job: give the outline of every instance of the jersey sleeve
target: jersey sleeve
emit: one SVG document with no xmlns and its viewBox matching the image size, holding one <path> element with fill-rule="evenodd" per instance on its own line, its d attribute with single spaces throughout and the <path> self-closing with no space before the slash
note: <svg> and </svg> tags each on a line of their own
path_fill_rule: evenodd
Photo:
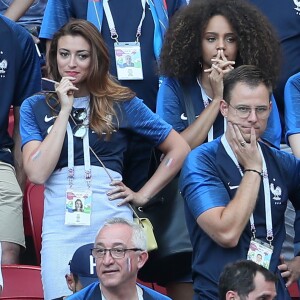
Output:
<svg viewBox="0 0 300 300">
<path fill-rule="evenodd" d="M 186 202 L 187 206 L 195 219 L 197 219 L 201 214 L 210 209 L 217 207 L 225 207 L 231 199 L 217 171 L 216 164 L 216 158 L 214 149 L 210 146 L 216 147 L 217 143 L 212 143 L 204 144 L 191 151 L 185 161 L 181 171 L 179 188 Z"/>
<path fill-rule="evenodd" d="M 268 121 L 266 129 L 263 134 L 261 138 L 266 141 L 270 144 L 278 149 L 280 149 L 281 135 L 281 131 L 282 133 L 280 118 L 278 108 L 274 97 L 272 94 L 272 108 Z"/>
<path fill-rule="evenodd" d="M 156 114 L 151 111 L 139 98 L 136 97 L 129 101 L 125 101 L 123 104 L 128 120 L 129 128 L 139 134 L 146 137 L 149 141 L 150 139 L 154 145 L 157 146 L 163 142 L 167 137 L 172 129 L 171 125 L 170 125 L 163 120 Z"/>
<path fill-rule="evenodd" d="M 16 86 L 17 88 L 15 94 L 13 106 L 20 106 L 24 99 L 25 99 L 40 91 L 41 91 L 41 70 L 40 61 L 32 38 L 28 32 L 23 28 L 15 23 L 15 32 L 17 33 L 18 37 L 20 56 L 22 54 L 21 67 L 18 71 L 18 77 Z"/>
<path fill-rule="evenodd" d="M 58 31 L 64 24 L 68 22 L 71 17 L 71 10 L 70 5 L 68 0 L 48 0 L 45 10 L 45 11 L 41 27 L 41 30 L 39 36 L 41 38 L 48 39 L 52 39 L 54 33 Z"/>
<path fill-rule="evenodd" d="M 40 130 L 37 124 L 35 116 L 33 111 L 33 106 L 36 101 L 38 101 L 40 96 L 36 95 L 26 99 L 21 106 L 20 113 L 20 131 L 22 143 L 22 147 L 27 143 L 34 140 L 41 141 L 43 140 L 43 138 Z"/>
<path fill-rule="evenodd" d="M 286 136 L 286 141 L 288 144 L 288 136 L 295 134 L 300 133 L 300 72 L 289 78 L 286 84 L 284 94 L 285 114 Z"/>
<path fill-rule="evenodd" d="M 157 99 L 157 114 L 164 120 L 168 123 L 172 125 L 173 129 L 178 132 L 182 132 L 186 127 L 184 120 L 185 116 L 183 114 L 184 110 L 182 107 L 180 100 L 183 96 L 179 83 L 174 79 L 169 78 L 165 78 L 162 83 L 159 89 Z"/>
</svg>

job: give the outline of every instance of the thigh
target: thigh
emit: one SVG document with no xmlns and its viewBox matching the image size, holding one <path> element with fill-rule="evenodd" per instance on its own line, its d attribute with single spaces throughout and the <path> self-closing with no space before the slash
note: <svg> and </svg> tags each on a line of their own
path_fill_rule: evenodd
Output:
<svg viewBox="0 0 300 300">
<path fill-rule="evenodd" d="M 16 178 L 14 169 L 11 165 L 1 162 L 0 163 L 0 227 L 0 241 L 6 241 L 15 243 L 25 247 L 25 243 L 23 223 L 23 212 L 22 205 L 23 197 L 22 192 Z"/>
</svg>

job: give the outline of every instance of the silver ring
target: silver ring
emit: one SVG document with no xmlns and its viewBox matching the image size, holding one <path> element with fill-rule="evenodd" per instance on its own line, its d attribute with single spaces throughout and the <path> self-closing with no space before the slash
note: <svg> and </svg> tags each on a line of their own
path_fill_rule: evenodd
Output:
<svg viewBox="0 0 300 300">
<path fill-rule="evenodd" d="M 243 141 L 239 144 L 243 147 L 245 147 L 246 143 L 246 141 Z"/>
</svg>

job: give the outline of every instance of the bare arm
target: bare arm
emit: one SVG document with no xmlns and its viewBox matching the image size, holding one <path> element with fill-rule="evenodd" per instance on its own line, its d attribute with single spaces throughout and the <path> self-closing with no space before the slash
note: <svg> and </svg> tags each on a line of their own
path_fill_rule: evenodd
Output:
<svg viewBox="0 0 300 300">
<path fill-rule="evenodd" d="M 14 164 L 16 172 L 16 177 L 22 191 L 24 192 L 26 183 L 26 177 L 25 172 L 23 166 L 22 154 L 21 149 L 21 140 L 19 128 L 20 118 L 20 107 L 14 107 L 14 125 L 13 134 L 14 146 L 13 150 Z"/>
<path fill-rule="evenodd" d="M 235 63 L 232 61 L 227 61 L 227 60 L 222 51 L 219 50 L 216 59 L 213 60 L 212 68 L 203 71 L 209 74 L 207 78 L 211 88 L 213 101 L 205 108 L 194 122 L 183 131 L 181 133 L 182 136 L 187 142 L 192 149 L 202 144 L 206 139 L 209 131 L 216 119 L 218 115 L 220 106 L 220 102 L 223 98 L 223 78 L 226 73 L 233 69 L 232 65 Z"/>
<path fill-rule="evenodd" d="M 115 181 L 111 183 L 114 187 L 108 194 L 111 200 L 121 198 L 125 199 L 118 205 L 122 205 L 128 202 L 132 202 L 135 206 L 143 206 L 164 187 L 165 187 L 179 171 L 187 154 L 189 153 L 190 149 L 188 145 L 180 135 L 174 130 L 172 130 L 164 142 L 160 144 L 159 149 L 165 154 L 163 159 L 158 168 L 151 178 L 147 182 L 138 192 L 134 192 L 119 181 Z"/>
<path fill-rule="evenodd" d="M 155 196 L 159 191 L 169 183 L 174 176 L 178 173 L 182 166 L 184 160 L 190 150 L 190 148 L 184 140 L 176 131 L 172 130 L 164 142 L 158 147 L 165 155 L 157 170 L 149 180 L 143 187 L 139 192 L 139 193 L 144 195 L 148 198 Z"/>
<path fill-rule="evenodd" d="M 292 151 L 295 156 L 295 157 L 300 158 L 300 133 L 296 134 L 293 134 L 288 137 L 289 142 L 292 149 Z"/>
<path fill-rule="evenodd" d="M 32 4 L 33 4 L 34 0 L 13 0 L 13 1 L 10 5 L 6 11 L 4 15 L 8 18 L 16 22 L 17 21 L 23 16 Z"/>
<path fill-rule="evenodd" d="M 31 141 L 24 145 L 23 150 L 23 162 L 26 173 L 30 181 L 39 184 L 44 184 L 54 170 L 57 164 L 62 148 L 66 132 L 70 111 L 71 113 L 74 96 L 68 92 L 78 90 L 72 84 L 68 77 L 64 77 L 60 83 L 56 90 L 61 104 L 61 109 L 50 132 L 42 142 L 38 141 Z"/>
<path fill-rule="evenodd" d="M 226 207 L 217 207 L 206 211 L 197 218 L 198 225 L 218 244 L 223 247 L 234 247 L 236 246 L 243 231 L 255 207 L 256 202 L 261 180 L 261 176 L 254 172 L 245 172 L 237 191 L 234 197 Z M 228 130 L 231 135 L 231 139 L 227 138 L 230 145 L 237 157 L 240 164 L 244 166 L 245 169 L 254 169 L 260 171 L 262 170 L 262 164 L 260 154 L 258 150 L 255 136 L 255 132 L 253 128 L 251 130 L 251 143 L 246 145 L 246 147 L 241 147 L 240 142 L 243 140 L 236 125 L 229 123 L 228 126 Z"/>
</svg>

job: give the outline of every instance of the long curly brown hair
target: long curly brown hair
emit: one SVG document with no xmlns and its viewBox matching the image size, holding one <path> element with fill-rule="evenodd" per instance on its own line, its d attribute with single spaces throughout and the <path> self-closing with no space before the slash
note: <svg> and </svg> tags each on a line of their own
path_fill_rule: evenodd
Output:
<svg viewBox="0 0 300 300">
<path fill-rule="evenodd" d="M 136 94 L 127 87 L 122 87 L 109 73 L 109 54 L 106 46 L 97 28 L 92 24 L 86 20 L 74 19 L 69 22 L 60 29 L 54 36 L 51 43 L 47 58 L 47 65 L 49 74 L 54 80 L 59 82 L 61 80 L 61 76 L 59 73 L 57 63 L 57 52 L 58 42 L 60 38 L 67 35 L 76 36 L 82 36 L 89 44 L 91 48 L 91 64 L 88 76 L 87 77 L 87 86 L 90 93 L 90 128 L 94 130 L 100 136 L 105 132 L 108 139 L 114 128 L 111 120 L 115 118 L 109 118 L 106 116 L 117 116 L 113 105 L 117 102 L 132 99 Z M 55 109 L 52 99 L 56 95 L 50 94 L 46 97 L 47 103 L 53 108 Z M 56 96 L 56 104 L 59 104 Z"/>
<path fill-rule="evenodd" d="M 169 28 L 166 34 L 165 39 L 160 58 L 160 73 L 165 76 L 172 77 L 182 80 L 188 78 L 197 76 L 201 73 L 202 51 L 201 47 L 203 35 L 209 21 L 214 16 L 221 15 L 228 20 L 236 34 L 238 50 L 235 67 L 246 64 L 258 66 L 271 79 L 273 84 L 275 84 L 279 73 L 280 65 L 280 46 L 276 35 L 271 25 L 264 15 L 252 5 L 243 0 L 192 0 L 190 4 L 178 11 L 171 20 Z"/>
</svg>

